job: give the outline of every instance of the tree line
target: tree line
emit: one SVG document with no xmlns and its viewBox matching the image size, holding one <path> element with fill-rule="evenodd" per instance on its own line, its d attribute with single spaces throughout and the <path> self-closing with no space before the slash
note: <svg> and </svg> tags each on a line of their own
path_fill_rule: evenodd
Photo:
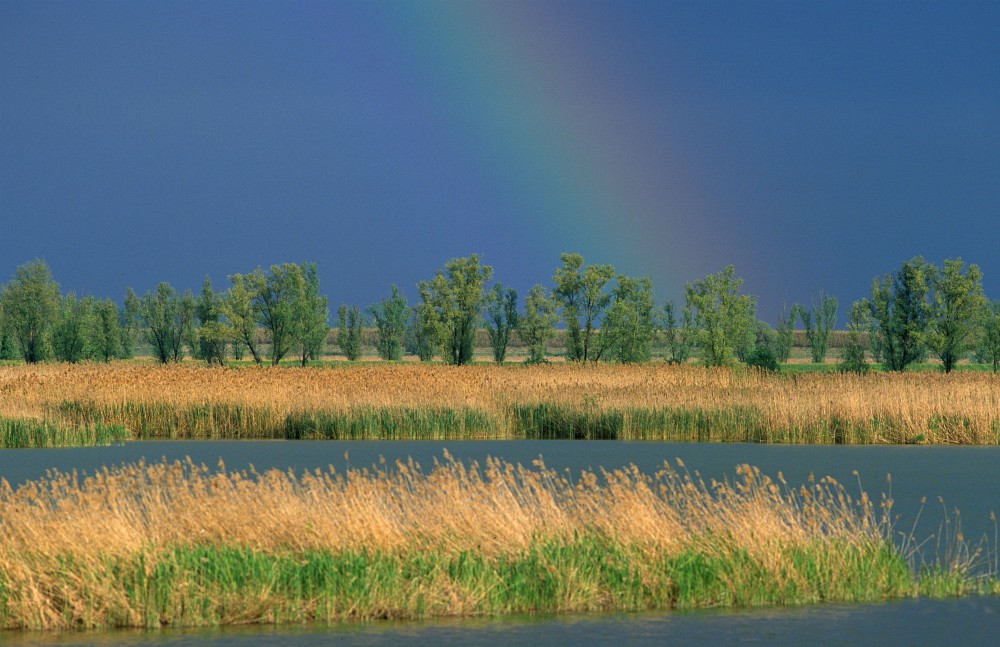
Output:
<svg viewBox="0 0 1000 647">
<path fill-rule="evenodd" d="M 774 371 L 789 358 L 797 325 L 801 323 L 813 362 L 825 363 L 838 312 L 838 299 L 821 291 L 808 307 L 797 303 L 782 310 L 776 329 L 756 318 L 756 297 L 741 293 L 742 281 L 731 266 L 686 286 L 684 304 L 657 306 L 649 278 L 619 275 L 611 265 L 586 264 L 581 254 L 562 254 L 550 288 L 540 284 L 531 287 L 520 310 L 517 291 L 493 279 L 493 270 L 476 255 L 449 260 L 431 279 L 418 283 L 419 302 L 411 306 L 395 284 L 386 298 L 364 310 L 355 305 L 342 305 L 337 309 L 336 344 L 350 361 L 362 356 L 364 328 L 375 327 L 375 350 L 383 360 L 400 360 L 406 352 L 426 361 L 438 358 L 458 366 L 473 361 L 476 331 L 486 328 L 494 361 L 503 363 L 514 332 L 527 347 L 527 363 L 546 362 L 551 341 L 562 326 L 567 360 L 584 364 L 599 361 L 630 363 L 651 361 L 655 341 L 666 347 L 666 361 L 683 364 L 694 358 L 711 367 L 741 362 Z M 321 295 L 316 263 L 286 263 L 229 276 L 229 288 L 217 292 L 207 276 L 197 297 L 189 290 L 181 294 L 166 281 L 140 297 L 129 287 L 122 303 L 61 292 L 46 263 L 38 259 L 19 267 L 0 293 L 0 359 L 22 358 L 28 364 L 51 359 L 68 362 L 132 358 L 140 341 L 146 343 L 161 363 L 177 362 L 186 355 L 221 366 L 231 359 L 275 364 L 292 357 L 303 366 L 324 354 L 329 331 L 329 298 Z M 1000 371 L 1000 301 L 989 301 L 983 293 L 981 270 L 958 259 L 947 260 L 940 269 L 916 256 L 894 272 L 874 278 L 870 296 L 853 303 L 848 315 L 847 344 L 841 351 L 841 369 L 867 372 L 869 355 L 887 369 L 901 371 L 934 353 L 947 373 L 968 354 Z"/>
</svg>

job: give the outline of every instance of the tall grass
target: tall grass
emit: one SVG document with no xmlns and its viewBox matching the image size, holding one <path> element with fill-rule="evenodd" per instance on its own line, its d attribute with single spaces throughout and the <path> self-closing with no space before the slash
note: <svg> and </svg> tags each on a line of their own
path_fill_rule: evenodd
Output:
<svg viewBox="0 0 1000 647">
<path fill-rule="evenodd" d="M 711 409 L 671 407 L 649 408 L 576 406 L 556 403 L 512 404 L 491 409 L 432 407 L 387 407 L 359 406 L 341 410 L 299 410 L 284 414 L 271 407 L 224 403 L 173 405 L 161 402 L 108 404 L 72 401 L 45 408 L 48 417 L 59 422 L 41 425 L 45 428 L 60 429 L 114 428 L 135 439 L 183 438 L 280 439 L 563 439 L 614 440 L 665 440 L 677 442 L 737 442 L 835 444 L 917 443 L 932 438 L 936 443 L 995 444 L 999 436 L 997 422 L 985 434 L 973 427 L 969 416 L 931 416 L 919 435 L 901 418 L 876 417 L 870 420 L 849 420 L 836 415 L 816 419 L 791 428 L 777 426 L 757 407 L 737 405 Z"/>
<path fill-rule="evenodd" d="M 413 462 L 338 473 L 332 470 L 300 474 L 215 471 L 189 463 L 138 464 L 103 470 L 90 477 L 60 473 L 15 489 L 0 487 L 0 627 L 41 629 L 182 626 L 541 612 L 777 605 L 814 602 L 876 600 L 920 594 L 922 583 L 888 538 L 890 530 L 866 494 L 851 495 L 837 482 L 825 478 L 796 488 L 744 465 L 731 481 L 706 483 L 677 464 L 647 475 L 634 468 L 605 473 L 557 474 L 539 461 L 531 468 L 490 460 L 483 466 L 454 462 L 447 457 L 426 471 Z M 944 563 L 936 582 L 970 582 L 967 560 Z M 975 588 L 995 590 L 995 579 L 977 581 Z"/>
<path fill-rule="evenodd" d="M 121 442 L 131 437 L 122 425 L 109 425 L 99 422 L 82 426 L 69 426 L 41 420 L 29 419 L 0 419 L 0 448 L 33 448 L 79 446 L 109 445 L 115 442 Z"/>
<path fill-rule="evenodd" d="M 369 365 L 303 370 L 280 368 L 211 369 L 202 367 L 114 364 L 110 366 L 34 366 L 0 367 L 0 418 L 43 419 L 70 428 L 96 424 L 124 426 L 133 437 L 324 438 L 606 438 L 809 443 L 937 443 L 994 444 L 1000 441 L 1000 377 L 984 373 L 843 375 L 821 374 L 770 375 L 748 371 L 681 366 L 483 366 Z"/>
</svg>

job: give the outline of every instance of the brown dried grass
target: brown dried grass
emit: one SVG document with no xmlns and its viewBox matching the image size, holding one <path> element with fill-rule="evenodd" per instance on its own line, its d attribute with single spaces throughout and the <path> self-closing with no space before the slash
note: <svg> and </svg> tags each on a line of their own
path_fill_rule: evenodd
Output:
<svg viewBox="0 0 1000 647">
<path fill-rule="evenodd" d="M 864 376 L 823 373 L 773 376 L 749 371 L 655 364 L 638 366 L 585 365 L 511 366 L 473 365 L 460 368 L 422 364 L 341 366 L 311 369 L 271 368 L 220 369 L 189 365 L 152 366 L 123 363 L 108 365 L 0 366 L 0 417 L 41 418 L 63 402 L 72 401 L 112 405 L 126 403 L 164 403 L 180 407 L 210 403 L 225 403 L 250 407 L 266 407 L 278 415 L 301 411 L 343 411 L 364 407 L 477 409 L 506 420 L 512 405 L 546 403 L 600 410 L 659 409 L 723 410 L 741 407 L 757 410 L 765 426 L 776 429 L 805 428 L 818 422 L 836 420 L 849 424 L 871 425 L 873 420 L 891 421 L 895 433 L 922 437 L 929 442 L 996 442 L 1000 429 L 1000 376 L 984 373 L 878 373 Z M 880 437 L 876 428 L 873 442 L 900 442 L 899 437 Z"/>
<path fill-rule="evenodd" d="M 88 617 L 87 624 L 102 624 L 87 597 L 100 583 L 101 604 L 126 604 L 106 579 L 110 560 L 148 555 L 147 569 L 154 569 L 157 558 L 176 546 L 239 547 L 270 554 L 296 555 L 308 551 L 457 555 L 469 550 L 487 558 L 519 555 L 541 541 L 574 541 L 581 537 L 597 537 L 610 546 L 629 546 L 655 564 L 658 558 L 687 551 L 724 560 L 741 553 L 779 582 L 798 576 L 781 557 L 797 547 L 840 560 L 885 546 L 885 528 L 877 519 L 875 506 L 864 494 L 854 499 L 837 483 L 827 478 L 795 490 L 747 466 L 739 468 L 734 482 L 706 484 L 677 465 L 648 476 L 634 468 L 603 474 L 585 472 L 572 480 L 537 463 L 531 468 L 490 460 L 483 468 L 454 461 L 446 457 L 426 472 L 413 463 L 339 473 L 318 471 L 299 475 L 274 470 L 263 474 L 214 470 L 188 463 L 139 464 L 104 470 L 86 478 L 64 473 L 11 490 L 5 481 L 0 489 L 0 566 L 5 600 L 4 617 L 15 626 L 63 626 L 69 617 Z"/>
</svg>

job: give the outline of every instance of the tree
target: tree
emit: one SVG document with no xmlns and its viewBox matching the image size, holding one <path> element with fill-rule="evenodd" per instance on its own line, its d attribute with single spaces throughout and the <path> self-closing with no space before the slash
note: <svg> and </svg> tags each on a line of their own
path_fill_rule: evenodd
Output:
<svg viewBox="0 0 1000 647">
<path fill-rule="evenodd" d="M 754 319 L 745 329 L 742 333 L 735 338 L 735 343 L 733 351 L 735 358 L 741 362 L 747 363 L 755 353 L 757 348 L 758 336 L 758 320 Z"/>
<path fill-rule="evenodd" d="M 141 299 L 139 316 L 145 326 L 146 340 L 152 345 L 155 356 L 163 364 L 173 361 L 179 361 L 183 355 L 183 341 L 190 336 L 187 328 L 190 324 L 185 313 L 182 313 L 181 300 L 176 291 L 169 283 L 161 282 L 154 293 L 147 292 Z"/>
<path fill-rule="evenodd" d="M 770 324 L 761 320 L 756 320 L 753 326 L 753 333 L 754 337 L 753 346 L 754 352 L 761 347 L 766 347 L 770 352 L 776 356 L 775 350 L 778 343 L 778 334 Z"/>
<path fill-rule="evenodd" d="M 228 277 L 232 285 L 223 298 L 220 310 L 229 321 L 233 334 L 234 349 L 239 345 L 247 349 L 257 365 L 262 365 L 262 355 L 257 342 L 257 327 L 262 315 L 258 307 L 260 303 L 258 296 L 266 287 L 266 277 L 260 268 L 249 274 L 235 274 Z"/>
<path fill-rule="evenodd" d="M 982 333 L 980 351 L 984 360 L 992 363 L 994 373 L 1000 371 L 1000 301 L 992 301 L 985 306 L 982 318 Z"/>
<path fill-rule="evenodd" d="M 368 309 L 377 329 L 376 350 L 381 359 L 394 361 L 402 359 L 404 343 L 409 315 L 409 307 L 405 297 L 396 285 L 391 285 L 391 296 Z"/>
<path fill-rule="evenodd" d="M 11 336 L 4 332 L 2 332 L 2 319 L 0 319 L 0 360 L 12 360 L 16 358 L 17 354 L 14 341 Z"/>
<path fill-rule="evenodd" d="M 611 295 L 605 292 L 605 288 L 615 275 L 614 267 L 610 265 L 596 265 L 584 266 L 584 258 L 579 254 L 569 254 L 565 253 L 561 255 L 562 267 L 558 268 L 554 276 L 555 287 L 552 296 L 561 307 L 567 335 L 567 358 L 572 361 L 586 362 L 591 359 L 591 350 L 593 346 L 597 321 L 610 303 Z"/>
<path fill-rule="evenodd" d="M 426 309 L 422 313 L 433 325 L 443 357 L 448 364 L 463 365 L 473 361 L 475 332 L 478 327 L 481 310 L 484 300 L 484 286 L 492 277 L 493 271 L 492 267 L 480 264 L 479 256 L 474 254 L 469 257 L 452 259 L 446 263 L 444 271 L 439 270 L 433 280 L 419 283 L 421 299 Z"/>
<path fill-rule="evenodd" d="M 663 313 L 664 333 L 670 357 L 668 359 L 669 363 L 676 364 L 684 364 L 690 359 L 695 333 L 691 308 L 686 305 L 682 310 L 680 323 L 676 320 L 675 309 L 673 302 L 669 302 L 664 306 Z"/>
<path fill-rule="evenodd" d="M 582 306 L 583 278 L 582 271 L 584 261 L 582 255 L 565 253 L 561 257 L 562 267 L 558 268 L 554 276 L 555 287 L 552 293 L 552 298 L 561 307 L 562 315 L 566 331 L 566 358 L 571 361 L 580 361 L 583 356 L 583 336 L 580 326 L 580 310 Z"/>
<path fill-rule="evenodd" d="M 54 280 L 47 264 L 40 259 L 17 267 L 12 281 L 4 286 L 0 296 L 4 318 L 4 328 L 17 344 L 25 361 L 29 363 L 36 363 L 44 359 L 50 350 L 52 328 L 59 309 L 60 299 L 59 286 Z"/>
<path fill-rule="evenodd" d="M 140 334 L 140 320 L 141 300 L 130 286 L 127 290 L 123 305 L 121 317 L 121 325 L 123 329 L 122 342 L 122 348 L 121 357 L 128 359 L 134 357 L 136 344 Z"/>
<path fill-rule="evenodd" d="M 197 303 L 191 290 L 185 290 L 179 302 L 178 314 L 180 323 L 181 339 L 183 344 L 187 346 L 192 356 L 196 356 L 198 341 L 198 335 L 199 331 L 196 319 L 196 311 Z M 182 353 L 175 359 L 178 360 L 183 357 Z"/>
<path fill-rule="evenodd" d="M 422 302 L 411 308 L 411 314 L 408 327 L 407 341 L 409 353 L 417 355 L 421 362 L 432 361 L 437 351 L 438 345 L 437 318 L 433 309 L 429 304 Z"/>
<path fill-rule="evenodd" d="M 61 300 L 56 321 L 52 334 L 54 355 L 59 361 L 71 363 L 78 363 L 88 355 L 89 347 L 89 333 L 92 326 L 91 322 L 92 312 L 92 298 L 84 299 L 78 299 L 74 293 L 68 293 Z"/>
<path fill-rule="evenodd" d="M 337 343 L 348 360 L 354 361 L 360 358 L 362 354 L 362 336 L 364 323 L 362 314 L 357 306 L 341 305 L 338 311 L 339 319 L 339 328 L 337 336 Z"/>
<path fill-rule="evenodd" d="M 655 306 L 652 284 L 648 277 L 636 278 L 619 275 L 616 287 L 612 290 L 613 302 L 603 321 L 601 336 L 601 348 L 596 359 L 605 351 L 612 358 L 623 364 L 648 361 L 652 355 L 652 345 L 655 334 L 654 310 Z"/>
<path fill-rule="evenodd" d="M 94 309 L 94 316 L 92 321 L 91 338 L 94 356 L 105 362 L 109 362 L 114 358 L 122 357 L 124 352 L 124 338 L 126 333 L 121 323 L 121 317 L 117 305 L 110 299 L 105 299 L 97 303 Z"/>
<path fill-rule="evenodd" d="M 841 352 L 841 360 L 840 369 L 844 372 L 852 372 L 860 374 L 868 373 L 869 367 L 865 357 L 865 345 L 863 337 L 865 332 L 871 325 L 871 307 L 866 298 L 853 303 L 849 316 L 848 325 L 848 342 Z"/>
<path fill-rule="evenodd" d="M 783 306 L 782 312 L 779 317 L 774 351 L 777 362 L 782 363 L 787 363 L 790 356 L 794 340 L 794 332 L 796 320 L 796 312 L 794 306 L 790 314 L 787 306 Z"/>
<path fill-rule="evenodd" d="M 292 314 L 293 318 L 292 335 L 300 351 L 301 365 L 306 367 L 307 359 L 320 357 L 324 351 L 325 341 L 329 330 L 328 323 L 329 314 L 327 297 L 319 295 L 319 279 L 315 263 L 304 263 L 300 265 L 299 277 L 295 282 L 296 288 L 293 293 Z M 363 321 L 359 313 L 358 318 Z"/>
<path fill-rule="evenodd" d="M 246 348 L 242 339 L 236 336 L 234 329 L 230 326 L 229 328 L 230 332 L 230 342 L 233 359 L 239 362 L 243 360 Z"/>
<path fill-rule="evenodd" d="M 817 300 L 813 301 L 811 310 L 807 310 L 804 306 L 793 306 L 793 319 L 796 309 L 803 323 L 807 340 L 810 346 L 811 357 L 813 363 L 824 363 L 828 351 L 830 334 L 835 327 L 838 304 L 837 299 L 821 291 Z"/>
<path fill-rule="evenodd" d="M 928 295 L 936 269 L 919 256 L 905 262 L 895 273 L 885 275 L 880 281 L 876 276 L 872 285 L 872 297 L 869 302 L 873 348 L 877 357 L 890 370 L 901 371 L 921 357 L 930 314 Z"/>
<path fill-rule="evenodd" d="M 970 350 L 987 302 L 982 285 L 982 273 L 976 264 L 971 264 L 963 274 L 964 262 L 960 259 L 945 260 L 943 270 L 932 273 L 931 284 L 933 294 L 930 304 L 929 325 L 926 339 L 928 347 L 941 359 L 945 373 L 951 372 L 957 362 Z"/>
<path fill-rule="evenodd" d="M 197 357 L 204 360 L 210 365 L 217 363 L 221 366 L 225 366 L 227 346 L 233 335 L 233 331 L 223 320 L 223 308 L 224 298 L 213 290 L 210 278 L 206 276 L 203 283 L 202 291 L 195 305 L 194 312 L 198 325 L 197 340 Z"/>
<path fill-rule="evenodd" d="M 776 373 L 780 371 L 780 366 L 775 349 L 778 344 L 778 334 L 768 323 L 758 320 L 753 327 L 754 333 L 753 349 L 746 355 L 744 360 L 747 365 L 771 373 Z"/>
<path fill-rule="evenodd" d="M 529 290 L 526 300 L 525 316 L 519 318 L 518 325 L 518 333 L 522 340 L 527 345 L 529 354 L 526 361 L 533 364 L 545 362 L 547 343 L 555 333 L 555 325 L 559 319 L 556 303 L 543 285 L 535 285 Z"/>
<path fill-rule="evenodd" d="M 221 297 L 217 296 L 212 286 L 210 277 L 206 276 L 203 282 L 201 293 L 195 302 L 193 311 L 197 327 L 192 355 L 197 358 L 204 360 L 210 365 L 217 361 L 220 366 L 225 364 L 226 350 L 228 339 L 225 335 L 220 334 L 222 325 L 221 320 Z"/>
<path fill-rule="evenodd" d="M 701 350 L 702 361 L 709 366 L 724 366 L 733 362 L 735 349 L 753 335 L 755 320 L 755 299 L 751 296 L 738 294 L 744 280 L 735 277 L 735 269 L 731 264 L 721 272 L 687 285 L 686 290 L 687 307 L 691 307 L 697 329 L 697 342 Z"/>
<path fill-rule="evenodd" d="M 296 322 L 294 310 L 296 298 L 301 291 L 302 275 L 300 266 L 292 263 L 286 263 L 279 265 L 272 265 L 270 271 L 258 286 L 252 300 L 255 311 L 259 313 L 260 321 L 271 344 L 271 365 L 278 365 L 282 358 L 291 350 L 294 339 Z"/>
<path fill-rule="evenodd" d="M 517 294 L 514 288 L 504 289 L 503 283 L 497 282 L 488 293 L 486 300 L 487 306 L 486 328 L 490 341 L 494 359 L 497 364 L 502 364 L 505 358 L 511 333 L 518 327 Z"/>
</svg>

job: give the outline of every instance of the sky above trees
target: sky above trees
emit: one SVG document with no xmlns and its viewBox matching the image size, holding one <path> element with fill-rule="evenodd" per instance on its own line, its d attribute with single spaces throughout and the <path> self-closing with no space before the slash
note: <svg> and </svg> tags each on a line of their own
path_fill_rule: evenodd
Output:
<svg viewBox="0 0 1000 647">
<path fill-rule="evenodd" d="M 650 276 L 659 302 L 683 300 L 684 285 L 734 264 L 747 292 L 759 296 L 758 316 L 774 323 L 783 303 L 807 302 L 821 290 L 840 299 L 842 326 L 851 301 L 867 295 L 873 280 L 917 254 L 938 265 L 955 256 L 982 267 L 987 296 L 1000 297 L 1000 3 L 563 1 L 445 2 L 4 2 L 0 3 L 0 283 L 33 257 L 46 260 L 63 289 L 121 300 L 128 285 L 143 294 L 161 281 L 197 291 L 207 273 L 221 290 L 228 275 L 285 262 L 315 261 L 332 309 L 344 302 L 367 306 L 386 297 L 395 282 L 414 303 L 418 284 L 451 259 L 476 253 L 523 296 L 538 281 L 550 286 L 562 252 L 580 252 L 588 263 L 613 264 L 619 273 Z"/>
</svg>

